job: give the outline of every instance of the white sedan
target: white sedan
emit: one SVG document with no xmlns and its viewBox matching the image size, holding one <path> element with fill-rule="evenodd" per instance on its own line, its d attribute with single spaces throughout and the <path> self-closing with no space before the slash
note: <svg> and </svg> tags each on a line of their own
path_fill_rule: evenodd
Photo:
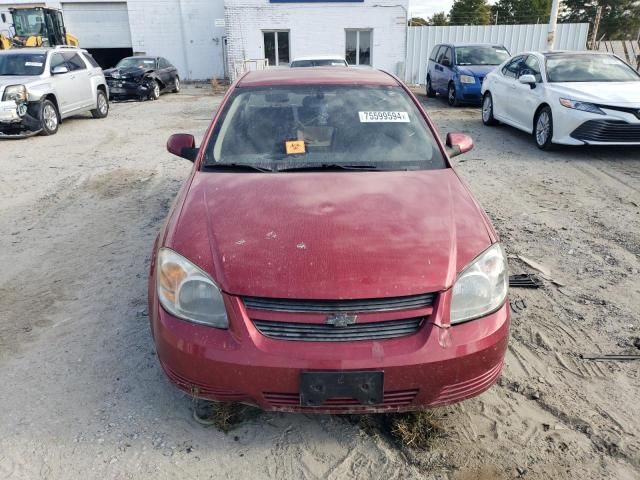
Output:
<svg viewBox="0 0 640 480">
<path fill-rule="evenodd" d="M 556 51 L 543 53 L 533 52 L 521 54 L 511 58 L 485 77 L 483 85 L 482 121 L 486 126 L 503 122 L 532 134 L 539 148 L 548 149 L 554 144 L 577 145 L 640 145 L 640 75 L 627 64 L 614 55 L 605 53 Z"/>
</svg>

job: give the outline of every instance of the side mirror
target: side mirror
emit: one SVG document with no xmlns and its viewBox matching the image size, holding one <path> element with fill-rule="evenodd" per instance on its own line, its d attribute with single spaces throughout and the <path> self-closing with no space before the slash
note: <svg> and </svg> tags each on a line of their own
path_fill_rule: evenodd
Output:
<svg viewBox="0 0 640 480">
<path fill-rule="evenodd" d="M 522 84 L 528 84 L 531 88 L 535 88 L 537 82 L 535 76 L 531 74 L 525 74 L 520 76 L 518 80 Z"/>
<path fill-rule="evenodd" d="M 69 72 L 69 70 L 66 66 L 60 65 L 53 68 L 54 69 L 50 72 L 54 75 L 64 74 Z"/>
<path fill-rule="evenodd" d="M 197 156 L 199 150 L 195 145 L 195 139 L 193 135 L 181 133 L 182 134 L 175 134 L 171 135 L 167 142 L 167 150 L 171 153 L 182 158 L 192 161 L 194 161 Z"/>
<path fill-rule="evenodd" d="M 451 64 L 450 60 L 445 58 L 446 59 L 441 60 L 441 65 L 449 67 Z"/>
<path fill-rule="evenodd" d="M 447 152 L 450 158 L 454 157 L 472 150 L 474 145 L 473 141 L 471 137 L 465 134 L 461 133 L 448 133 L 446 139 Z"/>
</svg>

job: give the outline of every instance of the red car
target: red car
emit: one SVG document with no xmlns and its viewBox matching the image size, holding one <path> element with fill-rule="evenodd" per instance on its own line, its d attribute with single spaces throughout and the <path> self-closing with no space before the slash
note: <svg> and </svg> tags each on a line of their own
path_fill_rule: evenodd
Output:
<svg viewBox="0 0 640 480">
<path fill-rule="evenodd" d="M 199 149 L 190 134 L 172 135 L 167 144 L 169 152 L 195 162 L 189 178 L 184 184 L 153 249 L 149 285 L 149 308 L 152 331 L 161 365 L 172 382 L 195 397 L 219 401 L 240 401 L 269 410 L 324 413 L 405 411 L 453 403 L 482 393 L 500 376 L 508 340 L 509 320 L 507 259 L 488 218 L 450 164 L 449 157 L 470 150 L 474 143 L 464 134 L 449 134 L 445 146 L 418 101 L 396 77 L 376 70 L 316 68 L 250 72 L 238 80 L 227 93 Z"/>
</svg>

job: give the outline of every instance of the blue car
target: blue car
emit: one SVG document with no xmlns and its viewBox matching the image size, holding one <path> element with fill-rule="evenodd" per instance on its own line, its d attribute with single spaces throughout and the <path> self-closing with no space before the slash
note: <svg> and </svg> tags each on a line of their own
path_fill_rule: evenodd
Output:
<svg viewBox="0 0 640 480">
<path fill-rule="evenodd" d="M 480 103 L 482 83 L 486 75 L 510 57 L 508 50 L 502 45 L 484 44 L 440 44 L 435 46 L 428 61 L 426 81 L 426 91 L 427 97 L 434 97 L 438 94 L 446 95 L 450 106 L 456 106 L 462 103 Z"/>
</svg>

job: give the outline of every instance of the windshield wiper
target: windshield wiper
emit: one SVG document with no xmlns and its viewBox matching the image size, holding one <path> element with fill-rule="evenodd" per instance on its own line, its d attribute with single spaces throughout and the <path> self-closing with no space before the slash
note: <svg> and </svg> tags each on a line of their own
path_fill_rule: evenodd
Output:
<svg viewBox="0 0 640 480">
<path fill-rule="evenodd" d="M 204 164 L 202 168 L 206 170 L 227 171 L 234 171 L 243 172 L 245 171 L 266 173 L 275 171 L 270 168 L 246 164 L 230 163 L 215 163 L 213 164 Z"/>
<path fill-rule="evenodd" d="M 380 170 L 380 168 L 374 165 L 349 164 L 325 163 L 323 164 L 311 164 L 305 165 L 279 168 L 278 171 L 291 171 L 314 170 L 342 170 L 363 171 Z"/>
</svg>

